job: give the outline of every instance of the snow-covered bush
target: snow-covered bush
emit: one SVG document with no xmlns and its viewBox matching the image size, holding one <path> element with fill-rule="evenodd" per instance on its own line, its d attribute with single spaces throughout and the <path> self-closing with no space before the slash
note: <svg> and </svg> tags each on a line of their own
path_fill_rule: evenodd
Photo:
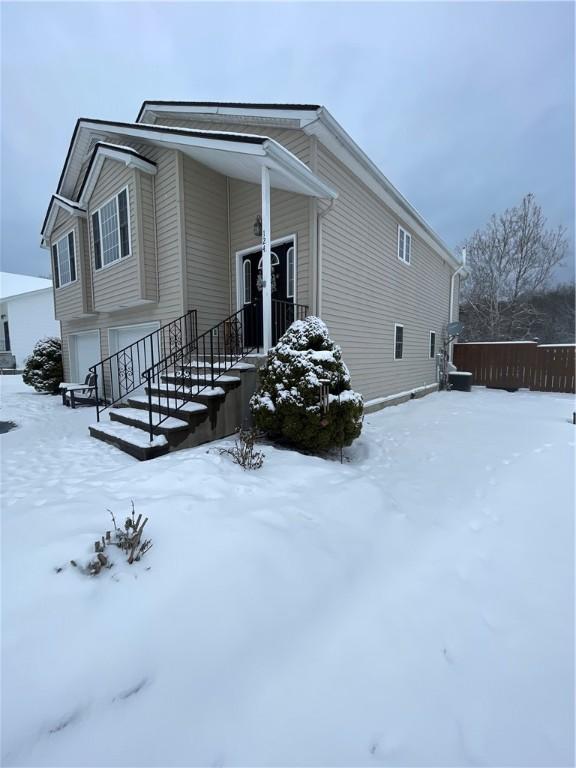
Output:
<svg viewBox="0 0 576 768">
<path fill-rule="evenodd" d="M 23 377 L 23 381 L 39 392 L 45 392 L 53 394 L 58 393 L 59 384 L 63 381 L 62 352 L 61 342 L 59 338 L 52 337 L 43 339 L 37 342 L 32 353 L 25 361 Z"/>
<path fill-rule="evenodd" d="M 349 372 L 343 361 L 340 348 L 330 339 L 326 325 L 319 318 L 310 316 L 305 319 L 294 322 L 271 351 L 260 375 L 260 385 L 250 402 L 256 426 L 274 437 L 284 439 L 295 446 L 311 452 L 321 452 L 351 444 L 360 434 L 362 426 L 363 402 L 361 395 L 351 390 Z M 327 397 L 322 401 L 321 393 L 322 381 L 327 389 Z"/>
</svg>

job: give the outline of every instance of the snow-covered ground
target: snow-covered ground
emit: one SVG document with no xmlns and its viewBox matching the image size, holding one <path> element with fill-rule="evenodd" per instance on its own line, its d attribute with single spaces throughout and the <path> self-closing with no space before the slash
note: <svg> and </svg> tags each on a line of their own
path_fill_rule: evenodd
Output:
<svg viewBox="0 0 576 768">
<path fill-rule="evenodd" d="M 249 474 L 206 445 L 142 464 L 87 435 L 92 410 L 65 410 L 56 398 L 34 394 L 15 377 L 3 377 L 0 420 L 14 420 L 20 427 L 2 435 L 2 752 L 4 765 L 65 766 L 186 766 L 571 765 L 573 760 L 574 452 L 573 399 L 565 395 L 487 391 L 440 393 L 368 416 L 363 435 L 348 452 L 345 465 L 266 447 L 265 467 Z M 134 499 L 136 511 L 146 514 L 154 548 L 135 566 L 118 564 L 93 579 L 64 564 L 89 558 L 94 540 L 110 526 L 109 508 L 121 519 Z"/>
</svg>

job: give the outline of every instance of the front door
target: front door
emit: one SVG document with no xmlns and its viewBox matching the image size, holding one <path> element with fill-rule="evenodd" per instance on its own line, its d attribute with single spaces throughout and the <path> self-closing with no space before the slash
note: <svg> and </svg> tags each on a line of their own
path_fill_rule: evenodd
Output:
<svg viewBox="0 0 576 768">
<path fill-rule="evenodd" d="M 294 319 L 294 303 L 296 278 L 295 269 L 295 250 L 292 240 L 272 246 L 271 259 L 272 289 L 272 344 L 276 343 Z M 262 252 L 258 251 L 242 256 L 242 298 L 245 309 L 244 320 L 244 342 L 246 347 L 263 347 L 262 300 Z"/>
</svg>

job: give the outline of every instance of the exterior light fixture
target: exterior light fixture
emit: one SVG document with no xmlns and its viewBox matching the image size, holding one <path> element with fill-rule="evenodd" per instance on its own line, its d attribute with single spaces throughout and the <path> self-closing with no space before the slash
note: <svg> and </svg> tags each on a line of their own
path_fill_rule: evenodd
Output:
<svg viewBox="0 0 576 768">
<path fill-rule="evenodd" d="M 254 220 L 253 231 L 255 236 L 257 237 L 261 237 L 262 235 L 262 220 L 260 215 L 257 215 L 255 221 Z"/>
</svg>

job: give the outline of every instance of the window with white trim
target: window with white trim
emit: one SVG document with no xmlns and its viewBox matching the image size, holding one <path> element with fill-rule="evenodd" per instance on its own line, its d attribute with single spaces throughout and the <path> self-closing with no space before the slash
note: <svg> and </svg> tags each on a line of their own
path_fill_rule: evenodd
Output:
<svg viewBox="0 0 576 768">
<path fill-rule="evenodd" d="M 248 304 L 251 303 L 251 261 L 248 259 L 246 259 L 243 264 L 243 282 L 244 300 L 244 304 Z"/>
<path fill-rule="evenodd" d="M 95 211 L 92 215 L 92 228 L 95 258 L 95 269 L 100 269 L 130 255 L 131 247 L 130 238 L 128 189 L 124 188 L 121 192 Z"/>
<path fill-rule="evenodd" d="M 411 235 L 405 229 L 398 225 L 398 258 L 408 264 L 410 264 L 411 256 Z"/>
<path fill-rule="evenodd" d="M 287 298 L 295 298 L 295 251 L 294 247 L 290 247 L 287 252 Z"/>
<path fill-rule="evenodd" d="M 429 356 L 432 360 L 435 356 L 436 348 L 436 334 L 434 331 L 430 331 L 429 348 Z"/>
<path fill-rule="evenodd" d="M 53 270 L 54 274 L 55 287 L 58 288 L 76 281 L 76 265 L 74 232 L 71 231 L 52 245 Z"/>
<path fill-rule="evenodd" d="M 397 360 L 402 359 L 403 355 L 403 347 L 404 335 L 403 337 L 404 326 L 399 324 L 395 324 L 394 343 L 394 359 Z"/>
</svg>

